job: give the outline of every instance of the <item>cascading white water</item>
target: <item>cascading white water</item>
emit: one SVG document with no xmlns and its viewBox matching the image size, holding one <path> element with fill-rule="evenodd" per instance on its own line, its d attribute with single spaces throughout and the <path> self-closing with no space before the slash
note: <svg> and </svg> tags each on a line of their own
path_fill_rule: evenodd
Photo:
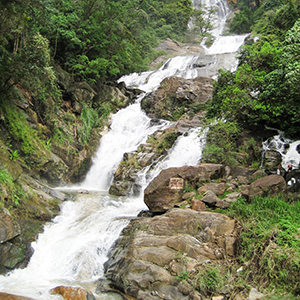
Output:
<svg viewBox="0 0 300 300">
<path fill-rule="evenodd" d="M 217 37 L 221 35 L 222 34 L 226 24 L 227 17 L 229 16 L 230 10 L 230 9 L 226 0 L 192 0 L 194 8 L 198 9 L 205 8 L 211 8 L 215 10 L 215 14 L 213 16 L 213 28 L 212 32 L 213 36 Z"/>
<path fill-rule="evenodd" d="M 279 152 L 281 154 L 282 160 L 282 164 L 281 162 L 282 167 L 286 170 L 288 169 L 288 165 L 292 165 L 293 169 L 298 169 L 300 165 L 300 140 L 294 141 L 291 140 L 283 137 L 279 134 L 273 137 L 268 139 L 264 142 L 263 143 L 263 151 L 272 150 Z"/>
<path fill-rule="evenodd" d="M 93 161 L 93 166 L 87 175 L 85 180 L 81 185 L 82 189 L 93 190 L 98 190 L 107 191 L 109 188 L 113 178 L 114 173 L 122 159 L 125 152 L 135 151 L 140 144 L 146 142 L 147 137 L 151 134 L 160 129 L 163 129 L 169 126 L 169 122 L 163 121 L 155 125 L 151 125 L 151 121 L 140 108 L 140 104 L 141 96 L 136 103 L 130 106 L 126 109 L 121 110 L 113 116 L 110 130 L 101 140 L 101 144 Z"/>
<path fill-rule="evenodd" d="M 103 137 L 92 167 L 85 180 L 79 188 L 99 191 L 87 194 L 79 194 L 76 200 L 65 202 L 61 209 L 61 214 L 50 223 L 45 226 L 44 231 L 33 245 L 34 253 L 26 269 L 15 270 L 6 276 L 0 276 L 0 292 L 6 292 L 30 297 L 42 300 L 62 299 L 50 294 L 49 290 L 55 286 L 62 285 L 81 286 L 94 289 L 94 280 L 103 275 L 103 264 L 107 258 L 108 250 L 132 217 L 136 216 L 138 212 L 146 208 L 142 195 L 135 197 L 112 197 L 106 193 L 111 181 L 114 171 L 121 160 L 124 152 L 132 151 L 145 141 L 148 135 L 161 128 L 169 125 L 166 121 L 153 127 L 149 119 L 141 110 L 138 102 L 118 112 L 113 118 L 110 131 Z M 193 66 L 198 56 L 180 56 L 169 60 L 157 71 L 145 72 L 141 74 L 133 74 L 121 78 L 120 81 L 125 81 L 127 86 L 136 86 L 147 92 L 156 89 L 164 78 L 171 76 L 178 76 L 186 78 L 195 78 L 199 73 Z M 183 136 L 178 140 L 166 159 L 157 165 L 153 173 L 141 172 L 141 181 L 145 186 L 160 170 L 168 167 L 197 164 L 201 157 L 204 142 L 195 129 L 186 136 Z M 101 295 L 101 299 L 116 299 L 117 296 Z M 215 1 L 224 4 L 226 1 Z"/>
</svg>

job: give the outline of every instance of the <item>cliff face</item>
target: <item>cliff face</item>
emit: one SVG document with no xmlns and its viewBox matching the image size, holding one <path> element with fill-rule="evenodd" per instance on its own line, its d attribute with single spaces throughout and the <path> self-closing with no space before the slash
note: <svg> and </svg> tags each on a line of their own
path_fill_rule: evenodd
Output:
<svg viewBox="0 0 300 300">
<path fill-rule="evenodd" d="M 44 222 L 52 219 L 58 212 L 61 201 L 72 199 L 72 195 L 56 191 L 53 187 L 81 181 L 84 177 L 91 163 L 91 158 L 110 120 L 110 114 L 129 104 L 134 97 L 136 91 L 129 91 L 123 86 L 118 87 L 99 84 L 92 87 L 84 82 L 75 82 L 71 75 L 57 67 L 58 81 L 62 97 L 59 103 L 55 102 L 55 98 L 50 95 L 46 95 L 44 100 L 38 100 L 19 85 L 14 85 L 6 94 L 1 95 L 0 112 L 0 209 L 1 216 L 0 227 L 0 273 L 4 273 L 12 268 L 25 265 L 31 255 L 30 244 L 42 229 Z"/>
</svg>

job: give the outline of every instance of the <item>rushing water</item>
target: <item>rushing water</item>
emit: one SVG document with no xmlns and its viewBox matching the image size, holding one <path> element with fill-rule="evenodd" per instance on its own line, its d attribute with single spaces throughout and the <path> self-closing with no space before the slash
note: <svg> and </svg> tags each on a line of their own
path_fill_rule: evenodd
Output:
<svg viewBox="0 0 300 300">
<path fill-rule="evenodd" d="M 288 169 L 288 165 L 292 165 L 293 170 L 294 169 L 298 169 L 300 165 L 300 140 L 294 141 L 291 140 L 283 137 L 283 136 L 279 134 L 272 137 L 263 142 L 263 149 L 264 151 L 271 150 L 279 152 L 281 154 L 282 160 L 281 164 L 284 169 L 286 170 Z"/>
<path fill-rule="evenodd" d="M 44 231 L 32 245 L 34 253 L 26 269 L 15 270 L 7 276 L 0 276 L 0 291 L 21 295 L 43 300 L 52 299 L 61 299 L 60 296 L 50 295 L 49 290 L 59 285 L 81 286 L 94 291 L 95 286 L 94 282 L 103 275 L 103 265 L 107 258 L 108 250 L 132 217 L 136 216 L 138 212 L 146 208 L 142 195 L 135 197 L 113 197 L 107 193 L 115 170 L 122 159 L 123 153 L 136 150 L 140 144 L 145 142 L 149 135 L 159 129 L 166 128 L 170 124 L 164 120 L 153 126 L 150 120 L 141 110 L 139 100 L 135 104 L 131 105 L 114 115 L 109 132 L 102 138 L 100 146 L 95 156 L 93 165 L 81 187 L 73 187 L 75 193 L 77 188 L 89 190 L 88 194 L 78 194 L 75 201 L 64 202 L 61 208 L 61 214 L 45 226 Z M 202 148 L 205 143 L 205 132 L 199 133 L 197 129 L 193 129 L 188 135 L 180 137 L 166 158 L 157 165 L 150 174 L 146 169 L 139 173 L 139 181 L 145 187 L 153 177 L 157 175 L 160 170 L 170 167 L 188 165 L 196 165 L 201 158 Z M 171 76 L 180 76 L 186 78 L 194 78 L 201 73 L 193 66 L 198 56 L 180 56 L 168 60 L 159 70 L 121 77 L 120 81 L 125 81 L 127 86 L 136 86 L 147 92 L 156 89 L 164 78 Z M 227 2 L 223 0 L 207 1 L 207 5 L 216 4 L 224 14 L 218 12 L 222 25 L 227 14 Z M 118 299 L 118 296 L 105 294 L 96 296 L 100 299 Z M 221 52 L 220 46 L 212 46 L 213 52 L 217 53 Z"/>
</svg>

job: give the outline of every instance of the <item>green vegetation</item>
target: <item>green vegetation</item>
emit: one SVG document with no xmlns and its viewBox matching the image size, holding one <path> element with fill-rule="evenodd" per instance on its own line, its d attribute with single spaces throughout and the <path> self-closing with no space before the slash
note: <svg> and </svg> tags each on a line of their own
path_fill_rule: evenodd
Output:
<svg viewBox="0 0 300 300">
<path fill-rule="evenodd" d="M 24 195 L 24 191 L 22 190 L 21 186 L 15 183 L 12 176 L 6 169 L 6 168 L 1 167 L 0 170 L 0 208 L 4 208 L 5 207 L 9 208 L 13 206 L 19 206 L 20 202 Z"/>
<path fill-rule="evenodd" d="M 300 93 L 299 89 L 300 69 L 299 61 L 300 55 L 299 49 L 300 41 L 300 22 L 299 18 L 300 4 L 299 0 L 273 1 L 266 0 L 253 2 L 245 1 L 238 1 L 239 12 L 230 25 L 231 31 L 239 33 L 252 31 L 259 39 L 255 42 L 250 39 L 246 44 L 240 54 L 238 69 L 234 72 L 220 70 L 218 80 L 214 86 L 213 99 L 207 116 L 218 116 L 230 121 L 235 120 L 243 127 L 257 127 L 267 125 L 277 128 L 285 132 L 290 137 L 300 137 L 299 124 L 300 117 L 298 106 Z M 242 30 L 241 24 L 248 25 Z"/>
<path fill-rule="evenodd" d="M 56 62 L 74 74 L 77 79 L 91 81 L 112 79 L 131 72 L 144 70 L 155 57 L 153 49 L 158 43 L 159 38 L 172 38 L 183 40 L 187 29 L 187 24 L 193 11 L 191 0 L 145 1 L 128 0 L 116 1 L 96 0 L 80 1 L 61 0 L 33 1 L 1 1 L 0 8 L 0 14 L 2 21 L 0 28 L 0 72 L 0 88 L 2 92 L 7 90 L 13 85 L 20 83 L 35 92 L 41 100 L 51 93 L 59 92 L 55 84 L 55 74 L 53 70 L 53 62 Z"/>
<path fill-rule="evenodd" d="M 231 166 L 242 165 L 246 167 L 258 168 L 261 161 L 261 157 L 260 144 L 252 138 L 241 139 L 242 126 L 236 121 L 225 121 L 221 120 L 215 121 L 207 120 L 209 129 L 206 140 L 206 144 L 203 150 L 202 160 L 206 162 L 219 163 Z"/>
<path fill-rule="evenodd" d="M 217 163 L 222 163 L 228 165 L 234 165 L 235 163 L 234 154 L 236 154 L 235 149 L 236 151 L 236 142 L 239 137 L 240 130 L 237 124 L 233 122 L 228 122 L 218 121 L 217 123 L 209 125 L 210 129 L 207 135 L 206 146 L 203 150 L 203 160 L 208 162 Z"/>
<path fill-rule="evenodd" d="M 256 198 L 251 203 L 247 203 L 241 198 L 228 209 L 223 212 L 232 217 L 238 219 L 241 224 L 239 255 L 239 263 L 245 265 L 243 273 L 244 278 L 249 285 L 256 286 L 265 289 L 266 293 L 270 293 L 275 288 L 278 293 L 290 293 L 298 296 L 300 292 L 300 287 L 298 279 L 300 268 L 300 222 L 299 218 L 300 208 L 300 202 L 290 203 L 285 202 L 281 197 L 276 198 Z"/>
<path fill-rule="evenodd" d="M 233 260 L 209 261 L 200 263 L 196 269 L 190 272 L 183 271 L 176 277 L 181 281 L 186 281 L 204 296 L 209 298 L 223 293 L 227 290 L 228 295 L 232 298 L 242 291 L 250 291 L 251 287 L 255 287 L 266 295 L 263 299 L 299 299 L 300 291 L 299 279 L 300 265 L 300 222 L 299 218 L 300 208 L 300 202 L 287 202 L 280 196 L 273 198 L 254 198 L 250 204 L 244 198 L 240 197 L 227 209 L 219 212 L 223 213 L 237 220 L 239 231 L 239 237 L 237 245 L 237 259 Z M 179 253 L 175 259 L 180 261 L 183 256 Z M 187 264 L 187 260 L 183 263 Z"/>
</svg>

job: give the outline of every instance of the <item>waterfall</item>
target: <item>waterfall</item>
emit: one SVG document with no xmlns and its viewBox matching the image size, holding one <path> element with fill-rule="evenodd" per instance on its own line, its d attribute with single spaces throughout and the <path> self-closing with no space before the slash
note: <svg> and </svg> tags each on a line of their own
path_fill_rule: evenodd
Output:
<svg viewBox="0 0 300 300">
<path fill-rule="evenodd" d="M 88 194 L 78 194 L 76 200 L 64 202 L 61 208 L 61 214 L 44 226 L 44 232 L 39 235 L 37 241 L 32 244 L 34 251 L 33 255 L 26 269 L 17 269 L 11 272 L 6 276 L 0 276 L 0 292 L 4 292 L 31 297 L 38 300 L 62 299 L 49 293 L 50 289 L 60 285 L 81 286 L 95 291 L 95 280 L 103 275 L 103 265 L 107 258 L 108 251 L 123 229 L 138 212 L 146 208 L 142 193 L 135 197 L 113 197 L 107 193 L 110 184 L 115 170 L 122 159 L 123 153 L 136 150 L 139 145 L 145 142 L 148 136 L 155 131 L 170 126 L 169 122 L 163 121 L 153 126 L 150 119 L 140 110 L 140 98 L 137 102 L 121 110 L 113 116 L 111 127 L 108 133 L 102 138 L 101 143 L 93 161 L 93 165 L 80 187 L 90 191 Z M 194 66 L 199 56 L 179 56 L 168 60 L 159 70 L 124 76 L 118 81 L 124 81 L 128 87 L 138 87 L 146 92 L 155 90 L 164 78 L 171 76 L 178 76 L 186 78 L 194 78 L 200 74 L 200 70 Z M 179 138 L 164 160 L 155 166 L 154 171 L 150 172 L 146 169 L 138 175 L 145 188 L 148 183 L 162 169 L 175 166 L 194 165 L 198 163 L 201 158 L 203 145 L 205 144 L 205 131 L 200 133 L 196 128 L 186 135 Z M 226 1 L 208 1 L 207 4 L 216 3 L 219 7 L 226 6 Z M 120 299 L 113 296 L 103 294 L 100 299 Z M 193 1 L 196 6 L 198 1 Z"/>
<path fill-rule="evenodd" d="M 288 165 L 292 165 L 293 169 L 298 169 L 300 165 L 300 140 L 294 141 L 291 140 L 283 137 L 279 134 L 270 138 L 263 142 L 263 148 L 264 152 L 270 150 L 276 151 L 280 153 L 282 158 L 282 164 L 281 162 L 282 167 L 286 170 L 288 169 Z"/>
<path fill-rule="evenodd" d="M 169 126 L 170 122 L 162 121 L 151 126 L 151 119 L 147 117 L 145 113 L 140 108 L 140 101 L 144 95 L 142 95 L 134 104 L 118 112 L 113 116 L 110 130 L 101 140 L 101 144 L 97 151 L 93 161 L 93 165 L 81 186 L 81 188 L 89 190 L 97 190 L 108 191 L 113 179 L 113 176 L 118 166 L 122 159 L 125 152 L 130 152 L 136 150 L 140 144 L 145 143 L 149 135 L 160 129 L 163 129 Z"/>
</svg>

